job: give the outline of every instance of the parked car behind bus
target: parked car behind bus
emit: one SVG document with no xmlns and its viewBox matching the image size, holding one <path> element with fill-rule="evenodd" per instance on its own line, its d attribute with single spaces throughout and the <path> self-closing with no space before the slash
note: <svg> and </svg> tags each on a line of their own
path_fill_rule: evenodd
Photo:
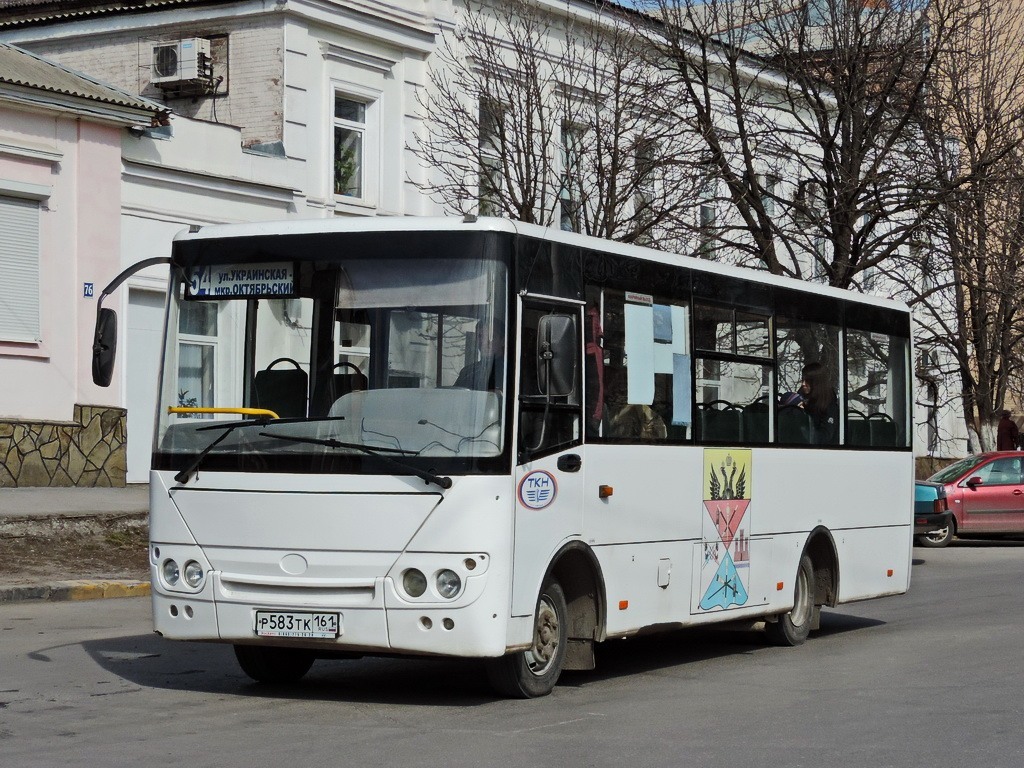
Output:
<svg viewBox="0 0 1024 768">
<path fill-rule="evenodd" d="M 954 535 L 964 537 L 977 534 L 986 535 L 1024 533 L 1024 452 L 1004 451 L 979 454 L 962 459 L 932 475 L 926 483 L 918 482 L 916 490 L 916 499 L 925 495 L 929 485 L 941 486 L 944 490 L 947 505 L 952 514 L 951 525 L 917 536 L 918 543 L 924 546 L 937 547 L 946 546 Z"/>
</svg>

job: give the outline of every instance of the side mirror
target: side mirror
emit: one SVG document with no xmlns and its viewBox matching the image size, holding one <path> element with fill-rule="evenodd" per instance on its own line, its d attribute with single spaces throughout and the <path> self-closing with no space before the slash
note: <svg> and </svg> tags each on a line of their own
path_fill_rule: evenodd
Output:
<svg viewBox="0 0 1024 768">
<path fill-rule="evenodd" d="M 575 317 L 558 313 L 541 316 L 538 326 L 537 357 L 538 384 L 540 392 L 549 397 L 568 396 L 574 392 L 576 384 L 577 352 Z"/>
<path fill-rule="evenodd" d="M 971 488 L 984 484 L 982 477 L 978 476 L 973 476 L 966 480 L 966 485 Z"/>
<path fill-rule="evenodd" d="M 108 387 L 111 381 L 115 363 L 117 339 L 117 315 L 113 309 L 105 308 L 98 308 L 93 345 L 92 370 L 92 377 L 95 384 L 102 387 Z"/>
</svg>

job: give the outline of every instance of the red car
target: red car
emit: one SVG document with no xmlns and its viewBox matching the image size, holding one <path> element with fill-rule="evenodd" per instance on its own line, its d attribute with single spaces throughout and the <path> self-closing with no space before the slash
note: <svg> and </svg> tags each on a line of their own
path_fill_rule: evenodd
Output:
<svg viewBox="0 0 1024 768">
<path fill-rule="evenodd" d="M 954 536 L 1024 533 L 1024 452 L 1004 451 L 979 454 L 958 461 L 931 476 L 928 482 L 940 484 L 945 488 L 946 503 L 953 514 L 951 525 L 917 537 L 918 544 L 928 547 L 942 547 L 947 545 Z"/>
</svg>

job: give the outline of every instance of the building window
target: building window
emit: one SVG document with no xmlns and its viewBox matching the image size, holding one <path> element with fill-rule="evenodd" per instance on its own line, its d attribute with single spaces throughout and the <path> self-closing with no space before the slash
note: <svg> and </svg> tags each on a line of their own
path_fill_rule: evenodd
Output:
<svg viewBox="0 0 1024 768">
<path fill-rule="evenodd" d="M 4 275 L 0 283 L 0 341 L 25 342 L 41 342 L 40 315 L 40 204 L 38 200 L 0 195 L 0 274 Z"/>
<path fill-rule="evenodd" d="M 767 216 L 772 217 L 776 214 L 776 202 L 780 181 L 779 177 L 772 174 L 765 174 L 757 176 L 757 182 L 761 192 L 761 200 L 763 208 Z"/>
<path fill-rule="evenodd" d="M 651 139 L 639 139 L 634 148 L 634 221 L 639 234 L 636 243 L 647 246 L 652 242 L 651 229 L 654 219 L 654 208 L 658 145 Z"/>
<path fill-rule="evenodd" d="M 479 190 L 479 215 L 484 216 L 496 216 L 501 214 L 500 196 L 502 188 L 502 166 L 501 159 L 502 135 L 505 113 L 503 106 L 497 101 L 488 97 L 479 99 L 478 110 Z"/>
<path fill-rule="evenodd" d="M 567 231 L 579 232 L 581 228 L 580 216 L 581 156 L 585 128 L 567 121 L 562 123 L 562 143 L 561 152 L 562 174 L 560 193 L 560 229 Z"/>
<path fill-rule="evenodd" d="M 716 245 L 717 225 L 717 196 L 718 186 L 717 177 L 709 175 L 702 180 L 698 193 L 699 204 L 697 224 L 698 246 L 698 257 L 709 259 L 713 257 Z"/>
<path fill-rule="evenodd" d="M 364 198 L 365 141 L 367 104 L 340 94 L 335 96 L 334 113 L 334 194 L 347 197 Z"/>
<path fill-rule="evenodd" d="M 178 327 L 179 350 L 178 365 L 178 405 L 182 407 L 213 407 L 215 403 L 215 373 L 217 338 L 217 304 L 201 302 L 182 302 Z M 194 416 L 186 414 L 181 418 L 193 418 Z"/>
</svg>

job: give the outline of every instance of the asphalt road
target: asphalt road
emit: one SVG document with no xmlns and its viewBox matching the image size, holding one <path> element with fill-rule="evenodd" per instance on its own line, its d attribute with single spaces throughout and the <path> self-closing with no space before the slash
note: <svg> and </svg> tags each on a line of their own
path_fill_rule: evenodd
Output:
<svg viewBox="0 0 1024 768">
<path fill-rule="evenodd" d="M 1024 620 L 1024 542 L 958 542 L 946 550 L 916 549 L 912 588 L 907 595 L 824 611 L 821 631 L 800 649 L 774 649 L 750 633 L 682 632 L 617 642 L 601 647 L 596 672 L 567 673 L 552 696 L 530 702 L 494 699 L 476 663 L 382 659 L 318 662 L 302 685 L 270 691 L 247 681 L 226 646 L 166 642 L 151 633 L 148 600 L 140 598 L 73 603 L 0 605 L 0 766 L 182 766 L 289 766 L 642 766 L 982 766 L 1016 768 L 1024 763 Z"/>
</svg>

